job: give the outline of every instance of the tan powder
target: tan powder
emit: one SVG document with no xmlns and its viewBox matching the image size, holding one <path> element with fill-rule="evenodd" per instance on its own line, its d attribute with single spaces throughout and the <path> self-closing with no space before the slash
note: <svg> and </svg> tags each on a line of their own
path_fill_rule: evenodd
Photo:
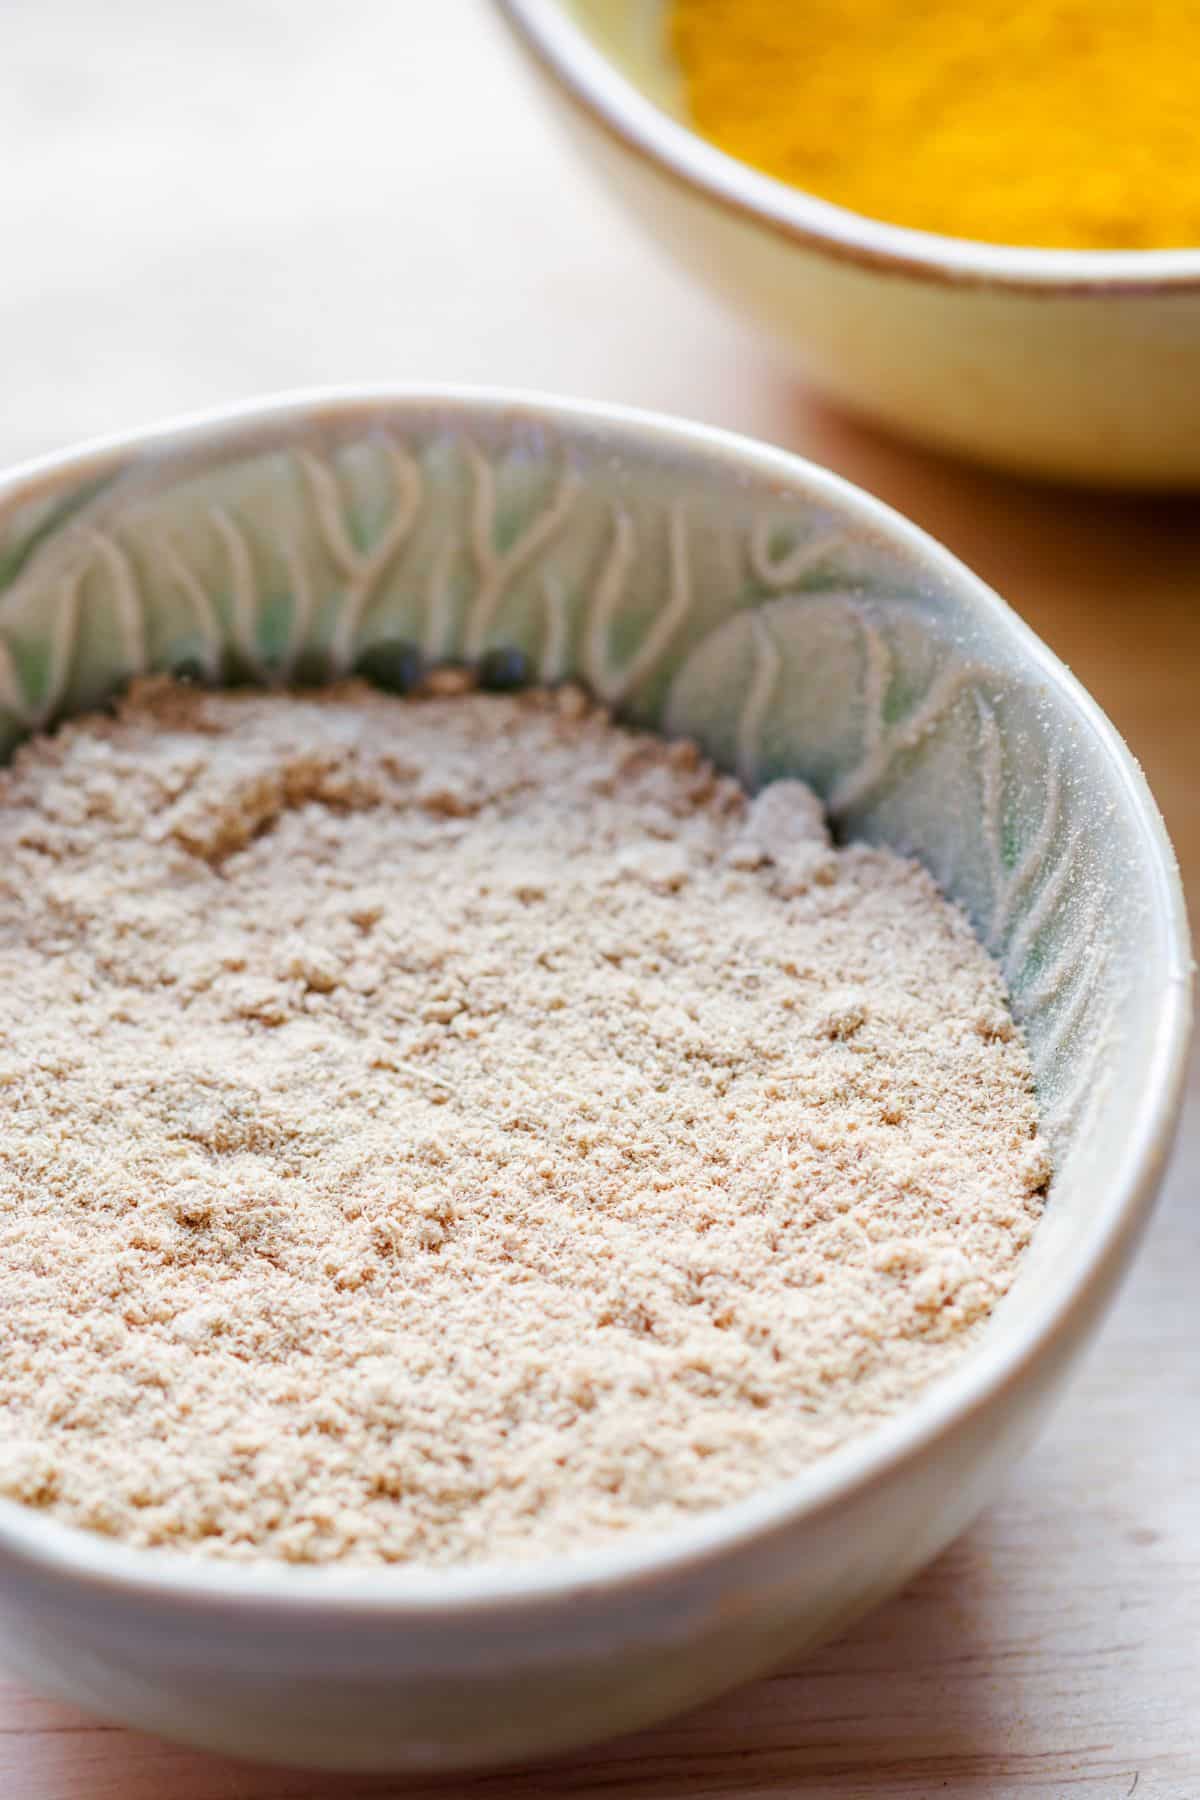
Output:
<svg viewBox="0 0 1200 1800">
<path fill-rule="evenodd" d="M 576 691 L 395 700 L 354 684 L 310 696 L 212 695 L 149 681 L 112 718 L 90 717 L 25 747 L 0 783 L 0 1491 L 124 1541 L 243 1558 L 427 1562 L 534 1556 L 674 1523 L 792 1473 L 898 1407 L 966 1351 L 1032 1235 L 1046 1177 L 1026 1056 L 996 972 L 964 921 L 917 866 L 868 847 L 833 851 L 808 790 L 778 783 L 752 802 L 687 746 L 618 731 Z"/>
</svg>

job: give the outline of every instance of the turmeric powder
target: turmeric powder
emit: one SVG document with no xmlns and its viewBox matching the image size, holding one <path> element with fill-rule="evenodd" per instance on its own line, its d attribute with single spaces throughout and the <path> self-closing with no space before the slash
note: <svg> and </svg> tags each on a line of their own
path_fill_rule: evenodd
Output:
<svg viewBox="0 0 1200 1800">
<path fill-rule="evenodd" d="M 1194 75 L 1200 59 L 1200 0 L 961 0 L 673 0 L 669 32 L 694 125 L 722 150 L 798 188 L 881 220 L 958 237 L 1017 245 L 1109 250 L 1200 246 L 1200 115 Z"/>
</svg>

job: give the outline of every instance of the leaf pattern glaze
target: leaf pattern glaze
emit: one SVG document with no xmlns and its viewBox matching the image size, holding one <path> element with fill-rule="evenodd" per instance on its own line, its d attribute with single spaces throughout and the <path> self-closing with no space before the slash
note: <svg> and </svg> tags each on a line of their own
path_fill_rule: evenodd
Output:
<svg viewBox="0 0 1200 1800">
<path fill-rule="evenodd" d="M 420 423 L 298 417 L 251 446 L 216 440 L 178 454 L 134 458 L 64 494 L 9 500 L 0 510 L 0 750 L 64 714 L 102 700 L 133 673 L 188 664 L 215 680 L 231 664 L 263 683 L 286 683 L 303 663 L 336 677 L 377 641 L 405 639 L 431 658 L 476 663 L 490 648 L 514 646 L 544 682 L 575 676 L 629 721 L 692 737 L 749 786 L 796 773 L 819 789 L 839 830 L 913 850 L 966 908 L 1002 967 L 1029 1038 L 1050 1133 L 1076 1131 L 1100 1095 L 1094 1069 L 1118 1012 L 1121 977 L 1088 815 L 1023 675 L 953 629 L 945 604 L 909 566 L 825 507 L 761 484 L 738 491 L 708 475 L 613 456 L 607 445 L 500 418 L 479 431 L 432 417 Z"/>
</svg>

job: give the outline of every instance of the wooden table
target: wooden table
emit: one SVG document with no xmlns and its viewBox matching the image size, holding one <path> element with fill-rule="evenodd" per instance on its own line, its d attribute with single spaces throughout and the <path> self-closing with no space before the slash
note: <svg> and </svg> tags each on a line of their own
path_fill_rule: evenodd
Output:
<svg viewBox="0 0 1200 1800">
<path fill-rule="evenodd" d="M 994 583 L 1073 666 L 1129 737 L 1166 811 L 1193 894 L 1200 894 L 1200 818 L 1192 790 L 1200 757 L 1200 504 L 1062 495 L 976 474 L 879 437 L 823 410 L 753 337 L 658 261 L 561 147 L 482 0 L 366 0 L 336 9 L 312 0 L 210 0 L 202 8 L 47 0 L 0 10 L 0 216 L 7 254 L 0 289 L 0 335 L 7 361 L 0 445 L 4 461 L 84 435 L 287 385 L 359 379 L 475 380 L 553 388 L 669 409 L 759 435 L 822 460 L 915 517 Z M 1200 1796 L 1200 1213 L 1193 1190 L 1200 1159 L 1200 1089 L 1196 1089 L 1159 1219 L 1108 1328 L 1058 1417 L 987 1516 L 909 1591 L 817 1657 L 661 1729 L 545 1770 L 441 1787 L 462 1796 L 803 1797 L 1198 1800 Z M 396 1785 L 236 1767 L 102 1725 L 0 1679 L 0 1800 L 301 1800 L 392 1792 Z"/>
</svg>

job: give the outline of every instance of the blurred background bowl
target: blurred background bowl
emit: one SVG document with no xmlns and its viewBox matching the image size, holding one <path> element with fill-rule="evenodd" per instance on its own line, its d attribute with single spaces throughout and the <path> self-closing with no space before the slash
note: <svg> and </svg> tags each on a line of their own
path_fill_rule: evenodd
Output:
<svg viewBox="0 0 1200 1800">
<path fill-rule="evenodd" d="M 101 701 L 142 669 L 250 670 L 265 682 L 344 673 L 374 644 L 405 642 L 462 662 L 513 649 L 535 679 L 577 676 L 630 722 L 692 737 L 749 785 L 793 773 L 818 787 L 840 832 L 915 852 L 962 904 L 1003 968 L 1029 1043 L 1056 1171 L 1047 1209 L 1016 1282 L 973 1352 L 908 1408 L 794 1478 L 673 1532 L 566 1559 L 455 1569 L 250 1566 L 125 1547 L 0 1501 L 0 1637 L 6 1666 L 101 1715 L 204 1746 L 291 1763 L 433 1770 L 527 1758 L 624 1731 L 679 1710 L 825 1639 L 908 1580 L 968 1523 L 1006 1479 L 1106 1310 L 1156 1193 L 1180 1098 L 1189 1016 L 1189 942 L 1173 855 L 1142 776 L 1112 726 L 1059 662 L 1003 602 L 932 539 L 840 478 L 756 442 L 649 414 L 515 394 L 448 389 L 303 396 L 46 459 L 0 482 L 0 755 L 31 730 Z"/>
<path fill-rule="evenodd" d="M 875 221 L 791 188 L 724 154 L 687 127 L 679 78 L 667 54 L 664 0 L 499 0 L 564 120 L 599 172 L 658 241 L 705 282 L 768 329 L 810 380 L 845 407 L 932 446 L 1024 474 L 1146 489 L 1200 487 L 1200 446 L 1195 397 L 1200 390 L 1200 249 L 1150 252 L 1086 252 L 1004 247 L 928 234 Z"/>
</svg>

